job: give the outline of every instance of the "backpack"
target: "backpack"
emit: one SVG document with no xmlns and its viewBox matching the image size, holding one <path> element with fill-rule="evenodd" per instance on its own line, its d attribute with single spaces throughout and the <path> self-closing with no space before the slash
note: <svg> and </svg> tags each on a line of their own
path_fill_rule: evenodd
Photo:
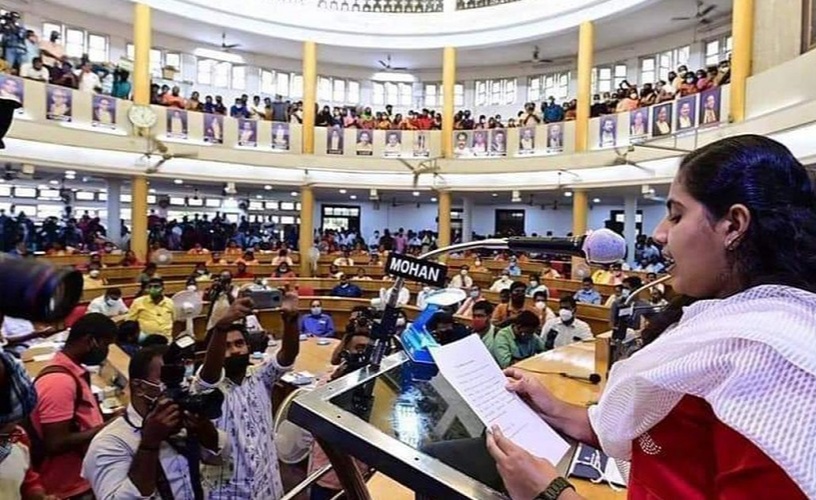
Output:
<svg viewBox="0 0 816 500">
<path fill-rule="evenodd" d="M 46 457 L 46 451 L 44 442 L 42 436 L 37 432 L 30 415 L 21 424 L 28 435 L 30 442 L 29 451 L 32 469 L 39 470 Z M 56 365 L 50 365 L 41 370 L 34 380 L 34 383 L 41 378 L 52 373 L 66 373 L 74 379 L 76 386 L 76 396 L 74 402 L 74 416 L 76 416 L 77 411 L 82 401 L 83 390 L 80 380 L 64 366 Z M 79 425 L 75 419 L 72 419 L 72 430 L 79 431 Z"/>
</svg>

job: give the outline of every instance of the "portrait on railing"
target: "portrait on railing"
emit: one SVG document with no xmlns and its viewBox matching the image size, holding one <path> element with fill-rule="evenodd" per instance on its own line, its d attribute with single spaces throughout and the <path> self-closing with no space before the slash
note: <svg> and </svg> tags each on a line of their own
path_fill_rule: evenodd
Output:
<svg viewBox="0 0 816 500">
<path fill-rule="evenodd" d="M 601 148 L 610 147 L 614 147 L 617 139 L 617 115 L 603 116 L 599 123 L 600 129 L 599 139 Z"/>
<path fill-rule="evenodd" d="M 656 137 L 668 135 L 672 133 L 672 103 L 669 103 L 653 106 L 652 111 L 652 135 Z"/>
<path fill-rule="evenodd" d="M 641 108 L 630 112 L 630 142 L 633 143 L 641 141 L 647 137 L 649 132 L 648 123 L 648 109 Z"/>
<path fill-rule="evenodd" d="M 188 135 L 188 122 L 187 111 L 173 108 L 169 108 L 167 114 L 167 136 L 172 138 L 183 139 L 187 139 Z"/>
<path fill-rule="evenodd" d="M 424 131 L 415 131 L 414 136 L 412 151 L 414 157 L 430 157 L 430 152 L 428 143 L 429 139 L 428 133 Z"/>
<path fill-rule="evenodd" d="M 282 151 L 289 151 L 290 135 L 289 124 L 277 122 L 273 125 L 271 146 L 273 150 Z"/>
<path fill-rule="evenodd" d="M 549 124 L 547 128 L 547 153 L 559 153 L 563 151 L 563 128 L 561 123 L 555 123 L 553 124 Z"/>
<path fill-rule="evenodd" d="M 386 131 L 386 140 L 385 147 L 383 152 L 383 156 L 388 157 L 397 157 L 401 156 L 402 146 L 402 131 Z"/>
<path fill-rule="evenodd" d="M 327 154 L 342 155 L 344 150 L 343 143 L 343 130 L 338 127 L 332 127 L 329 132 L 327 138 Z"/>
<path fill-rule="evenodd" d="M 535 127 L 525 127 L 520 129 L 519 136 L 519 154 L 523 155 L 532 154 L 535 152 Z"/>
<path fill-rule="evenodd" d="M 62 87 L 48 85 L 46 91 L 47 119 L 57 121 L 70 122 L 72 118 L 72 94 L 70 90 Z"/>
<path fill-rule="evenodd" d="M 487 135 L 487 131 L 482 130 L 478 130 L 473 132 L 472 136 L 472 140 L 471 153 L 476 156 L 486 156 L 488 153 Z"/>
<path fill-rule="evenodd" d="M 506 134 L 503 129 L 494 129 L 491 131 L 490 156 L 506 156 L 507 152 L 507 143 Z"/>
<path fill-rule="evenodd" d="M 204 114 L 204 141 L 213 144 L 223 144 L 223 116 L 215 114 Z"/>
<path fill-rule="evenodd" d="M 681 98 L 680 98 L 677 103 L 678 112 L 676 130 L 679 132 L 694 128 L 696 123 L 696 112 L 697 94 Z"/>
<path fill-rule="evenodd" d="M 456 10 L 467 10 L 488 7 L 510 3 L 516 2 L 520 0 L 457 0 L 456 5 Z"/>
<path fill-rule="evenodd" d="M 257 121 L 250 119 L 238 119 L 239 132 L 238 145 L 245 147 L 257 147 Z"/>
<path fill-rule="evenodd" d="M 372 134 L 372 130 L 357 130 L 356 151 L 357 156 L 369 156 L 373 155 Z"/>
<path fill-rule="evenodd" d="M 92 126 L 112 129 L 116 129 L 116 100 L 106 95 L 94 94 L 92 101 Z"/>
<path fill-rule="evenodd" d="M 460 131 L 455 133 L 454 140 L 454 156 L 458 158 L 461 157 L 467 157 L 474 156 L 470 146 L 470 132 Z"/>
<path fill-rule="evenodd" d="M 701 107 L 699 125 L 701 126 L 710 126 L 720 124 L 720 113 L 721 91 L 721 87 L 715 87 L 705 91 L 700 94 L 700 105 Z"/>
<path fill-rule="evenodd" d="M 318 8 L 332 10 L 371 13 L 425 13 L 442 12 L 444 5 L 443 0 L 319 0 L 317 3 Z"/>
</svg>

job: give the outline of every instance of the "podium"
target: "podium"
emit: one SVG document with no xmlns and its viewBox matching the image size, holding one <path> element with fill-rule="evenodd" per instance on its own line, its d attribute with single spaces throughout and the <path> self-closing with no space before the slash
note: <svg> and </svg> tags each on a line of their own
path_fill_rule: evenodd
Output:
<svg viewBox="0 0 816 500">
<path fill-rule="evenodd" d="M 427 381 L 415 381 L 411 364 L 404 353 L 397 353 L 383 360 L 379 370 L 366 367 L 296 399 L 290 409 L 289 420 L 310 431 L 325 450 L 349 499 L 353 500 L 370 498 L 362 477 L 353 465 L 351 457 L 362 460 L 372 467 L 416 492 L 417 498 L 496 500 L 507 498 L 500 492 L 501 482 L 484 444 L 485 426 L 440 374 Z M 568 452 L 557 467 L 565 475 L 572 453 Z"/>
</svg>

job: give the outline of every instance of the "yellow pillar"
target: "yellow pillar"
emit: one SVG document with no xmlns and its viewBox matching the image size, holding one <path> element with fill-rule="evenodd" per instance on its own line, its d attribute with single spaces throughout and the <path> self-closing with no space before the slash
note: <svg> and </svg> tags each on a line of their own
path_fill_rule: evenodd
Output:
<svg viewBox="0 0 816 500">
<path fill-rule="evenodd" d="M 443 73 L 442 92 L 443 98 L 442 121 L 442 152 L 444 157 L 449 158 L 453 157 L 454 98 L 455 92 L 454 93 L 456 78 L 456 49 L 453 47 L 444 47 L 443 52 Z M 441 204 L 441 195 L 440 197 L 440 206 Z"/>
<path fill-rule="evenodd" d="M 579 29 L 577 97 L 577 103 L 575 127 L 575 152 L 582 152 L 587 151 L 589 146 L 589 124 L 591 100 L 591 76 L 593 64 L 594 40 L 594 26 L 592 22 L 586 21 L 581 24 Z"/>
<path fill-rule="evenodd" d="M 738 122 L 744 121 L 745 116 L 746 90 L 747 79 L 751 74 L 753 46 L 754 0 L 733 0 L 732 23 L 733 47 L 731 59 L 730 112 L 731 121 Z"/>
<path fill-rule="evenodd" d="M 440 248 L 448 246 L 451 244 L 451 195 L 450 191 L 440 191 L 438 194 L 438 239 L 437 243 Z"/>
<path fill-rule="evenodd" d="M 137 258 L 146 260 L 148 256 L 147 236 L 148 232 L 147 223 L 147 195 L 148 191 L 147 180 L 146 176 L 134 176 L 131 181 L 131 194 L 132 198 L 131 207 L 131 215 L 132 227 L 130 243 L 130 249 L 135 252 Z M 109 224 L 118 224 L 120 221 L 109 221 Z"/>
<path fill-rule="evenodd" d="M 317 73 L 317 46 L 315 42 L 311 41 L 305 41 L 303 45 L 303 118 L 302 122 L 303 154 L 314 154 L 314 137 Z"/>
<path fill-rule="evenodd" d="M 134 7 L 134 30 L 133 34 L 134 46 L 133 99 L 135 105 L 149 105 L 151 80 L 149 66 L 149 57 L 151 45 L 151 10 L 149 6 L 137 2 Z M 147 179 L 143 174 L 132 177 L 131 184 L 131 232 L 130 247 L 139 259 L 147 259 L 148 246 L 147 213 Z M 109 221 L 109 224 L 118 224 L 118 221 Z"/>
<path fill-rule="evenodd" d="M 580 236 L 586 233 L 587 229 L 588 209 L 588 198 L 586 190 L 575 190 L 573 194 L 573 227 L 572 231 L 574 236 Z"/>
<path fill-rule="evenodd" d="M 303 186 L 301 190 L 300 228 L 299 233 L 300 277 L 311 277 L 313 273 L 309 259 L 310 250 L 313 245 L 314 231 L 314 194 L 311 186 Z"/>
</svg>

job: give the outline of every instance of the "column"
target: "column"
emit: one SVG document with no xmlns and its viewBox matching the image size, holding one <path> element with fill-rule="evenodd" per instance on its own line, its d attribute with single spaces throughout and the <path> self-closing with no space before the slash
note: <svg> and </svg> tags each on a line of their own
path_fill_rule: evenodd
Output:
<svg viewBox="0 0 816 500">
<path fill-rule="evenodd" d="M 453 141 L 454 109 L 454 93 L 456 78 L 456 49 L 453 47 L 444 47 L 443 52 L 443 73 L 442 92 L 443 98 L 442 121 L 442 153 L 445 158 L 453 158 Z"/>
<path fill-rule="evenodd" d="M 299 236 L 300 277 L 311 277 L 313 274 L 311 264 L 309 260 L 309 253 L 313 245 L 314 233 L 314 194 L 311 186 L 303 186 L 301 189 L 301 201 Z"/>
<path fill-rule="evenodd" d="M 632 195 L 630 195 L 625 198 L 624 205 L 624 236 L 627 246 L 627 256 L 626 261 L 630 266 L 634 266 L 635 247 L 637 234 L 636 225 L 637 202 L 638 198 Z"/>
<path fill-rule="evenodd" d="M 733 47 L 731 59 L 730 112 L 730 118 L 735 122 L 742 122 L 745 116 L 746 86 L 747 79 L 751 73 L 753 42 L 754 0 L 733 0 L 732 25 Z"/>
<path fill-rule="evenodd" d="M 754 2 L 753 17 L 753 26 L 752 61 L 751 73 L 757 74 L 795 58 L 802 54 L 803 22 L 803 15 L 802 0 L 774 0 Z M 741 2 L 734 1 L 736 10 L 736 4 Z"/>
<path fill-rule="evenodd" d="M 440 248 L 448 246 L 451 244 L 451 195 L 450 191 L 440 191 L 438 194 L 438 239 L 437 243 Z"/>
<path fill-rule="evenodd" d="M 141 105 L 146 106 L 150 104 L 150 88 L 149 57 L 151 45 L 151 10 L 149 6 L 137 2 L 134 6 L 134 29 L 133 33 L 134 49 L 133 94 L 134 105 Z M 146 260 L 148 248 L 147 215 L 147 178 L 143 175 L 135 175 L 131 181 L 131 194 L 132 198 L 131 209 L 131 232 L 130 249 L 134 251 L 138 259 Z M 109 204 L 112 197 L 109 192 L 108 198 Z M 118 220 L 113 224 L 108 224 L 119 226 Z M 144 131 L 135 131 L 139 133 Z"/>
<path fill-rule="evenodd" d="M 147 237 L 148 233 L 147 222 L 147 213 L 148 209 L 147 200 L 147 178 L 144 176 L 133 176 L 131 183 L 131 194 L 132 198 L 131 209 L 131 232 L 130 249 L 134 251 L 138 259 L 146 261 L 148 256 Z"/>
<path fill-rule="evenodd" d="M 314 137 L 315 115 L 317 76 L 317 46 L 315 42 L 306 40 L 303 44 L 303 120 L 302 124 L 303 154 L 314 154 Z"/>
<path fill-rule="evenodd" d="M 587 151 L 589 147 L 589 124 L 591 100 L 591 76 L 593 64 L 594 40 L 594 26 L 592 22 L 586 21 L 580 24 L 579 33 L 578 58 L 577 101 L 575 128 L 575 152 L 582 152 Z"/>
<path fill-rule="evenodd" d="M 462 222 L 462 242 L 470 242 L 472 239 L 472 225 L 474 205 L 472 198 L 463 195 Z"/>
<path fill-rule="evenodd" d="M 587 192 L 584 190 L 575 190 L 573 193 L 573 221 L 572 232 L 574 236 L 580 236 L 586 233 L 587 229 L 588 209 L 588 201 Z"/>
<path fill-rule="evenodd" d="M 107 200 L 106 204 L 107 214 L 107 237 L 118 246 L 121 245 L 121 213 L 120 209 L 121 205 L 121 187 L 122 183 L 121 179 L 115 178 L 107 180 Z"/>
</svg>

